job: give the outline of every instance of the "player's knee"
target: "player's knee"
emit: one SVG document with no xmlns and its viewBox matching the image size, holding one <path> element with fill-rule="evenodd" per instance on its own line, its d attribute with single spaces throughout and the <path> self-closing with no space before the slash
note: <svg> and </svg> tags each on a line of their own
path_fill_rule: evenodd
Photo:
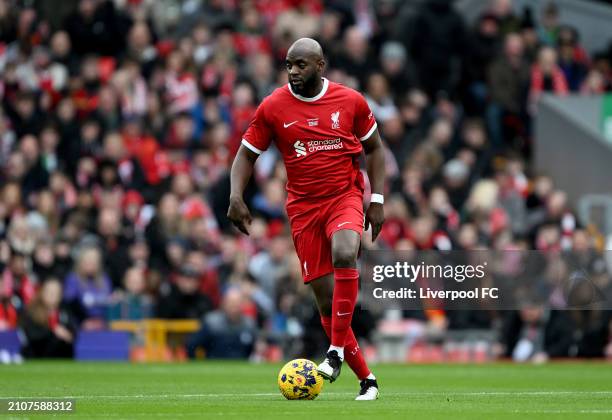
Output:
<svg viewBox="0 0 612 420">
<path fill-rule="evenodd" d="M 357 253 L 355 250 L 345 247 L 339 247 L 332 250 L 332 259 L 334 267 L 343 268 L 348 268 L 355 267 L 357 258 Z"/>
</svg>

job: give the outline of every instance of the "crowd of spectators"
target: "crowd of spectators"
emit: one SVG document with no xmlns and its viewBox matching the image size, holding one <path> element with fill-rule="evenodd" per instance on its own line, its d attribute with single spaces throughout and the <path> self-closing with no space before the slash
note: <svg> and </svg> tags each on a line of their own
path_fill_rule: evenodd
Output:
<svg viewBox="0 0 612 420">
<path fill-rule="evenodd" d="M 387 249 L 494 249 L 583 250 L 594 253 L 603 247 L 597 234 L 579 225 L 564 192 L 548 177 L 531 168 L 531 125 L 540 95 L 598 94 L 612 89 L 612 49 L 591 54 L 581 47 L 579 29 L 561 23 L 557 6 L 549 4 L 538 22 L 530 9 L 516 15 L 510 0 L 496 0 L 471 24 L 453 9 L 452 1 L 232 0 L 68 0 L 60 2 L 0 0 L 0 329 L 22 328 L 26 356 L 68 356 L 78 331 L 105 328 L 111 320 L 154 317 L 203 319 L 204 329 L 188 341 L 190 356 L 203 346 L 209 356 L 266 358 L 272 343 L 283 343 L 286 356 L 320 353 L 323 334 L 309 289 L 302 285 L 300 265 L 293 251 L 284 208 L 286 174 L 274 149 L 260 156 L 246 199 L 254 215 L 249 237 L 239 234 L 226 221 L 230 164 L 259 101 L 287 81 L 283 63 L 288 46 L 298 37 L 313 37 L 321 42 L 327 58 L 326 78 L 361 90 L 373 111 L 386 146 L 386 223 L 376 244 L 372 245 L 366 232 L 363 246 Z M 609 314 L 550 316 L 548 309 L 527 308 L 523 311 L 463 317 L 442 313 L 403 314 L 439 329 L 486 327 L 508 332 L 500 340 L 509 356 L 517 342 L 540 324 L 539 334 L 554 337 L 560 327 L 568 339 L 553 352 L 544 345 L 540 351 L 555 356 L 603 356 L 609 333 Z M 355 332 L 367 343 L 377 325 L 383 330 L 387 315 L 360 312 L 355 319 Z"/>
</svg>

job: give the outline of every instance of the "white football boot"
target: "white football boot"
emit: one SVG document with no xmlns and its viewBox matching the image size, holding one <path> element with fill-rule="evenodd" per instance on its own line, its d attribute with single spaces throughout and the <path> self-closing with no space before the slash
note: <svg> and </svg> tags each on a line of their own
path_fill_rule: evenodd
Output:
<svg viewBox="0 0 612 420">
<path fill-rule="evenodd" d="M 365 379 L 360 382 L 361 389 L 358 396 L 354 399 L 357 401 L 369 401 L 378 399 L 379 393 L 377 381 L 374 379 Z"/>
</svg>

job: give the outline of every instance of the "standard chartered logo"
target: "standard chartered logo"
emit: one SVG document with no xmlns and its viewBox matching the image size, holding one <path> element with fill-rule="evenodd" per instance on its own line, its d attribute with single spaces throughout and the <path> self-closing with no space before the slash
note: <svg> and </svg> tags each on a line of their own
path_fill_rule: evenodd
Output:
<svg viewBox="0 0 612 420">
<path fill-rule="evenodd" d="M 298 158 L 307 155 L 306 148 L 304 144 L 304 143 L 299 140 L 297 140 L 293 145 L 294 147 Z"/>
<path fill-rule="evenodd" d="M 306 140 L 303 142 L 299 140 L 295 141 L 293 145 L 296 152 L 298 158 L 303 157 L 309 154 L 322 151 L 329 151 L 343 149 L 343 143 L 340 137 L 334 139 Z"/>
</svg>

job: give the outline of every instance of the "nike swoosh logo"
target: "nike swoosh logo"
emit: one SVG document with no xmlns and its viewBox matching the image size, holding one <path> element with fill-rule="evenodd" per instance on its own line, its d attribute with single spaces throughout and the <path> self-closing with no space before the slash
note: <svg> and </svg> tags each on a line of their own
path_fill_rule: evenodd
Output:
<svg viewBox="0 0 612 420">
<path fill-rule="evenodd" d="M 337 312 L 337 316 L 344 316 L 352 314 L 349 312 L 344 313 Z"/>
<path fill-rule="evenodd" d="M 287 123 L 283 123 L 284 128 L 287 128 L 292 125 L 298 122 L 297 120 L 295 121 L 294 121 L 288 124 Z"/>
<path fill-rule="evenodd" d="M 337 225 L 337 227 L 341 227 L 346 224 L 351 223 L 350 221 L 346 221 L 348 222 L 344 222 L 342 223 Z"/>
</svg>

